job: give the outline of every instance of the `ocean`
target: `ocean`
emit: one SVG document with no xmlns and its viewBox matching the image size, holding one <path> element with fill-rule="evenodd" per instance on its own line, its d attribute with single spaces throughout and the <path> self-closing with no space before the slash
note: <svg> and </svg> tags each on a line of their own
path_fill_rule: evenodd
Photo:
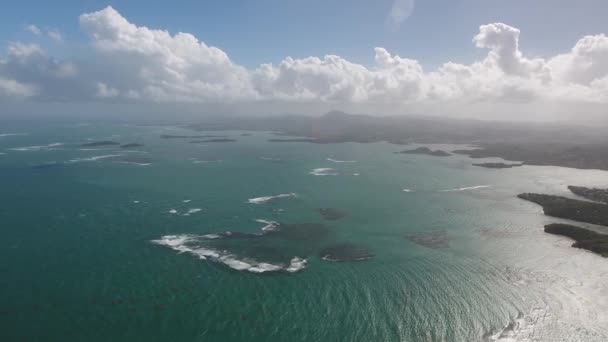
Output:
<svg viewBox="0 0 608 342">
<path fill-rule="evenodd" d="M 196 132 L 174 126 L 105 123 L 69 123 L 11 124 L 0 128 L 0 218 L 3 241 L 0 250 L 0 341 L 514 341 L 608 341 L 608 262 L 598 255 L 572 248 L 569 239 L 543 233 L 544 224 L 565 221 L 544 216 L 540 207 L 515 197 L 520 192 L 537 192 L 572 197 L 566 185 L 606 187 L 608 171 L 529 166 L 496 170 L 471 165 L 500 159 L 474 159 L 461 155 L 442 157 L 393 153 L 419 145 L 401 146 L 382 142 L 325 144 L 267 142 L 276 135 L 270 132 Z M 160 135 L 224 135 L 237 141 L 189 143 L 203 138 L 162 139 Z M 143 144 L 133 147 L 90 143 L 101 141 Z M 425 145 L 450 151 L 464 148 L 460 145 Z M 608 228 L 579 224 L 605 233 Z"/>
</svg>

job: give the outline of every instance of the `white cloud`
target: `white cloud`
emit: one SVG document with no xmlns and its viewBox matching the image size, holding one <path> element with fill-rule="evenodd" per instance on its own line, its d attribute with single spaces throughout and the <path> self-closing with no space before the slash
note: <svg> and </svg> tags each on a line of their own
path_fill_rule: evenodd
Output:
<svg viewBox="0 0 608 342">
<path fill-rule="evenodd" d="M 54 30 L 48 30 L 47 32 L 47 36 L 53 40 L 57 42 L 62 42 L 63 40 L 63 36 L 60 31 Z"/>
<path fill-rule="evenodd" d="M 82 29 L 89 35 L 96 50 L 105 57 L 111 59 L 114 67 L 129 71 L 128 75 L 116 75 L 125 78 L 112 80 L 124 87 L 124 92 L 139 93 L 142 97 L 156 101 L 230 101 L 255 96 L 249 78 L 249 74 L 246 69 L 233 63 L 222 50 L 207 45 L 189 33 L 178 33 L 173 35 L 163 30 L 157 30 L 131 24 L 114 9 L 108 7 L 100 11 L 81 15 L 80 22 Z"/>
<path fill-rule="evenodd" d="M 37 92 L 36 87 L 31 85 L 24 84 L 12 79 L 7 79 L 0 77 L 0 96 L 4 95 L 12 97 L 17 96 L 25 97 L 34 96 Z"/>
<path fill-rule="evenodd" d="M 134 25 L 110 6 L 102 10 L 80 16 L 81 29 L 89 36 L 92 47 L 92 59 L 86 63 L 61 61 L 49 56 L 39 45 L 16 42 L 9 44 L 6 57 L 0 60 L 0 78 L 3 83 L 3 93 L 21 93 L 36 99 L 89 100 L 96 99 L 165 102 L 224 103 L 249 103 L 258 101 L 292 103 L 365 104 L 387 104 L 394 108 L 402 108 L 408 105 L 485 102 L 490 103 L 532 103 L 537 102 L 608 103 L 608 37 L 602 34 L 582 37 L 568 53 L 546 58 L 529 58 L 520 49 L 520 30 L 502 23 L 483 24 L 473 39 L 475 47 L 489 51 L 483 58 L 470 64 L 447 62 L 434 70 L 426 71 L 418 61 L 393 54 L 381 47 L 375 48 L 373 66 L 365 66 L 336 55 L 300 58 L 288 57 L 276 64 L 264 64 L 250 70 L 233 62 L 225 52 L 216 47 L 209 46 L 189 33 L 172 34 L 166 31 Z M 394 18 L 406 18 L 397 11 Z M 396 1 L 402 7 L 408 3 Z"/>
<path fill-rule="evenodd" d="M 109 98 L 114 97 L 119 95 L 119 91 L 117 89 L 110 87 L 104 83 L 100 82 L 98 82 L 96 86 L 97 88 L 96 93 L 96 97 L 101 98 Z"/>
<path fill-rule="evenodd" d="M 41 30 L 35 25 L 31 24 L 25 27 L 26 30 L 33 34 L 37 36 L 41 34 Z"/>
</svg>

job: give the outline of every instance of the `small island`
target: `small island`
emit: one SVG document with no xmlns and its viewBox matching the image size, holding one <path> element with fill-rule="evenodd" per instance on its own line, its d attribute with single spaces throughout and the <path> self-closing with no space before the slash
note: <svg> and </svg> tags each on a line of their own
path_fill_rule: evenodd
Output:
<svg viewBox="0 0 608 342">
<path fill-rule="evenodd" d="M 120 143 L 112 141 L 96 141 L 94 142 L 84 143 L 79 146 L 82 147 L 94 147 L 109 146 L 113 146 L 120 145 Z"/>
<path fill-rule="evenodd" d="M 473 166 L 486 167 L 484 168 L 500 169 L 509 168 L 520 167 L 524 165 L 524 163 L 519 163 L 509 164 L 505 163 L 500 162 L 496 163 L 481 163 L 473 164 Z"/>
<path fill-rule="evenodd" d="M 421 154 L 433 156 L 442 157 L 451 156 L 451 154 L 445 151 L 441 150 L 432 150 L 427 147 L 421 147 L 411 150 L 406 150 L 395 153 L 404 154 Z"/>
<path fill-rule="evenodd" d="M 119 146 L 122 148 L 137 148 L 142 147 L 145 145 L 138 143 L 129 143 Z"/>
<path fill-rule="evenodd" d="M 574 194 L 592 201 L 596 202 L 600 202 L 608 204 L 608 189 L 602 189 L 590 188 L 575 186 L 568 186 L 568 189 Z"/>
<path fill-rule="evenodd" d="M 599 233 L 582 228 L 566 224 L 553 223 L 545 226 L 544 231 L 548 233 L 568 237 L 576 241 L 572 246 L 572 247 L 584 249 L 600 255 L 604 257 L 608 257 L 608 235 Z"/>
<path fill-rule="evenodd" d="M 518 194 L 519 198 L 541 205 L 545 214 L 550 216 L 594 224 L 608 226 L 608 205 L 604 204 L 580 200 L 577 200 L 559 196 L 530 193 Z"/>
<path fill-rule="evenodd" d="M 236 139 L 224 138 L 218 138 L 214 139 L 198 140 L 191 141 L 189 142 L 194 144 L 203 143 L 219 143 L 230 142 L 234 142 L 238 141 Z"/>
</svg>

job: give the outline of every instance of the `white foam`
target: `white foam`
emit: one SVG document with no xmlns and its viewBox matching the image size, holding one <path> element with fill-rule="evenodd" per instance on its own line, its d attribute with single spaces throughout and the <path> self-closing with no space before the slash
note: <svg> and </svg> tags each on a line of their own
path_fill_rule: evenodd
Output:
<svg viewBox="0 0 608 342">
<path fill-rule="evenodd" d="M 307 260 L 302 258 L 296 257 L 295 257 L 291 259 L 290 264 L 285 270 L 288 272 L 293 273 L 300 271 L 306 268 L 307 264 Z"/>
<path fill-rule="evenodd" d="M 317 168 L 308 173 L 315 176 L 337 176 L 338 174 L 337 170 L 336 170 L 332 168 Z"/>
<path fill-rule="evenodd" d="M 401 190 L 403 191 L 401 192 L 408 192 L 406 193 L 413 192 L 413 190 L 405 188 Z"/>
<path fill-rule="evenodd" d="M 217 239 L 222 238 L 222 236 L 217 234 L 208 234 L 201 236 L 202 238 L 207 239 Z"/>
<path fill-rule="evenodd" d="M 150 163 L 142 163 L 131 161 L 118 161 L 119 163 L 126 164 L 142 166 L 148 166 L 152 164 Z"/>
<path fill-rule="evenodd" d="M 361 174 L 357 173 L 353 173 L 352 175 L 354 176 L 358 176 Z"/>
<path fill-rule="evenodd" d="M 543 325 L 545 320 L 550 317 L 550 313 L 548 313 L 547 308 L 534 308 L 532 311 L 525 315 L 521 314 L 514 320 L 510 322 L 505 327 L 489 337 L 488 340 L 494 342 L 506 342 L 529 341 L 536 340 L 535 336 L 534 336 L 538 327 Z"/>
<path fill-rule="evenodd" d="M 16 136 L 27 135 L 27 133 L 0 133 L 0 137 Z"/>
<path fill-rule="evenodd" d="M 196 164 L 215 163 L 220 163 L 224 161 L 222 160 L 193 160 L 193 163 Z"/>
<path fill-rule="evenodd" d="M 180 253 L 188 253 L 196 256 L 203 260 L 207 260 L 221 263 L 233 269 L 240 271 L 245 271 L 253 273 L 281 272 L 282 271 L 292 273 L 303 270 L 307 264 L 307 260 L 297 257 L 291 259 L 289 265 L 285 265 L 262 262 L 249 258 L 241 258 L 226 251 L 221 251 L 206 247 L 192 247 L 187 244 L 194 244 L 199 241 L 196 236 L 188 235 L 166 235 L 157 240 L 152 240 L 151 242 L 159 245 L 166 246 Z M 216 234 L 210 234 L 202 237 L 204 238 L 215 235 Z"/>
<path fill-rule="evenodd" d="M 176 214 L 179 212 L 175 209 L 170 209 L 168 212 L 172 214 Z"/>
<path fill-rule="evenodd" d="M 330 158 L 327 158 L 328 161 L 336 163 L 354 163 L 357 161 L 342 160 L 338 160 Z"/>
<path fill-rule="evenodd" d="M 189 209 L 188 209 L 186 213 L 182 214 L 182 216 L 191 216 L 189 215 L 194 214 L 203 210 L 200 208 L 191 208 Z"/>
<path fill-rule="evenodd" d="M 254 204 L 265 204 L 278 199 L 285 198 L 292 198 L 298 196 L 294 193 L 287 193 L 283 194 L 280 194 L 276 195 L 259 197 L 255 198 L 248 199 L 247 203 Z"/>
<path fill-rule="evenodd" d="M 278 222 L 265 220 L 261 219 L 257 219 L 255 221 L 266 225 L 260 229 L 263 230 L 261 231 L 268 232 L 276 231 L 279 229 L 280 225 Z"/>
<path fill-rule="evenodd" d="M 479 185 L 475 186 L 466 187 L 451 189 L 445 190 L 441 190 L 441 192 L 455 192 L 460 191 L 473 190 L 478 189 L 492 187 L 489 185 Z"/>
<path fill-rule="evenodd" d="M 29 146 L 23 147 L 11 148 L 8 150 L 19 151 L 33 151 L 50 150 L 60 146 L 65 145 L 62 143 L 52 143 L 47 145 Z"/>
<path fill-rule="evenodd" d="M 135 204 L 137 204 L 141 202 L 137 200 L 136 200 L 131 201 Z"/>
<path fill-rule="evenodd" d="M 122 156 L 118 154 L 114 154 L 112 155 L 104 155 L 96 156 L 85 158 L 77 158 L 69 160 L 68 163 L 87 162 L 92 161 L 96 161 L 109 158 Z"/>
<path fill-rule="evenodd" d="M 189 200 L 185 200 L 181 201 L 184 203 L 188 203 L 192 201 L 188 199 Z"/>
</svg>

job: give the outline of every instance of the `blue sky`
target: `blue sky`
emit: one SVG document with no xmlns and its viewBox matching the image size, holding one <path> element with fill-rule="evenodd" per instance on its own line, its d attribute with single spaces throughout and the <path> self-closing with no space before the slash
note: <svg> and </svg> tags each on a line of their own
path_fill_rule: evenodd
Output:
<svg viewBox="0 0 608 342">
<path fill-rule="evenodd" d="M 373 60 L 373 47 L 381 46 L 401 56 L 417 59 L 426 67 L 433 67 L 448 60 L 465 63 L 483 55 L 483 51 L 476 50 L 470 41 L 482 23 L 503 22 L 522 30 L 524 36 L 520 43 L 523 50 L 532 55 L 545 56 L 567 51 L 582 35 L 608 31 L 608 0 L 508 0 L 417 0 L 412 16 L 397 30 L 389 30 L 385 22 L 393 0 L 323 0 L 289 1 L 274 0 L 240 1 L 233 0 L 211 1 L 178 0 L 169 2 L 153 1 L 115 1 L 81 0 L 43 1 L 21 0 L 7 2 L 0 13 L 0 41 L 4 47 L 7 42 L 29 38 L 23 27 L 32 23 L 42 28 L 59 29 L 67 39 L 73 42 L 86 41 L 78 26 L 78 16 L 83 13 L 95 11 L 111 5 L 131 22 L 150 27 L 166 29 L 172 32 L 190 32 L 208 44 L 222 48 L 238 63 L 251 67 L 267 62 L 278 62 L 287 56 L 300 57 L 336 54 L 362 64 L 371 64 Z"/>
</svg>

